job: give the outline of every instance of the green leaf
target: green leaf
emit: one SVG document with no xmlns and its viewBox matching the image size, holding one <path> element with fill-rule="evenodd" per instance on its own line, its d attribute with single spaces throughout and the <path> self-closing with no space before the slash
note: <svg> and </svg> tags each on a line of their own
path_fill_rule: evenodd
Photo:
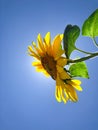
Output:
<svg viewBox="0 0 98 130">
<path fill-rule="evenodd" d="M 88 17 L 87 21 L 86 19 L 82 27 L 82 35 L 87 36 L 93 38 L 97 36 L 98 36 L 98 9 L 97 9 Z"/>
<path fill-rule="evenodd" d="M 86 65 L 85 62 L 77 62 L 79 63 L 75 63 L 70 66 L 69 70 L 70 74 L 74 77 L 78 77 L 89 78 L 88 70 Z"/>
<path fill-rule="evenodd" d="M 76 49 L 75 44 L 77 38 L 79 37 L 80 31 L 79 27 L 77 25 L 71 26 L 73 25 L 67 25 L 67 27 L 65 29 L 64 33 L 63 44 L 65 52 L 66 57 L 69 58 L 72 52 Z"/>
</svg>

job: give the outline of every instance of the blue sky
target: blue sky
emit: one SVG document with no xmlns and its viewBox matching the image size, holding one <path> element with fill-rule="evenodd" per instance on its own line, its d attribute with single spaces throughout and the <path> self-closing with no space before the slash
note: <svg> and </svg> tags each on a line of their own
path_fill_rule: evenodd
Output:
<svg viewBox="0 0 98 130">
<path fill-rule="evenodd" d="M 98 57 L 91 60 L 86 61 L 89 71 L 90 79 L 82 79 L 81 77 L 83 92 L 78 92 L 79 102 L 75 103 L 69 102 L 65 105 L 57 102 L 54 95 L 55 89 L 55 82 L 51 78 L 47 78 L 41 73 L 37 73 L 31 65 L 33 58 L 27 55 L 27 46 L 31 44 L 32 40 L 36 42 L 36 38 L 39 32 L 44 36 L 50 30 L 52 38 L 59 33 L 63 33 L 64 29 L 67 24 L 77 25 L 81 28 L 84 21 L 98 6 L 98 0 L 90 0 L 88 1 L 84 0 L 78 1 L 80 0 L 0 0 L 0 44 L 1 48 L 0 53 L 0 111 L 0 130 L 98 130 L 98 115 L 97 117 L 98 109 L 98 103 L 97 99 L 98 93 L 98 84 L 97 73 Z M 76 43 L 77 47 L 84 50 L 93 52 L 98 50 L 94 46 L 90 38 L 80 36 Z M 78 56 L 85 56 L 82 54 L 77 52 L 73 52 L 71 57 L 74 58 Z"/>
</svg>

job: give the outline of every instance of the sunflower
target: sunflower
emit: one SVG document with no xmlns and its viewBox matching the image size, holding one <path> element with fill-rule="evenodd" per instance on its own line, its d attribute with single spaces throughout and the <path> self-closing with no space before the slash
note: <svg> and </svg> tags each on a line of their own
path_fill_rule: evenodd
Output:
<svg viewBox="0 0 98 130">
<path fill-rule="evenodd" d="M 55 36 L 55 37 L 51 44 L 51 41 L 50 32 L 48 32 L 43 39 L 40 34 L 38 34 L 37 39 L 38 47 L 33 41 L 31 46 L 28 46 L 28 51 L 30 56 L 34 57 L 37 60 L 33 62 L 32 65 L 36 67 L 36 71 L 39 72 L 43 72 L 46 76 L 50 76 L 56 81 L 56 85 L 55 96 L 58 102 L 64 101 L 62 102 L 66 103 L 69 100 L 76 102 L 78 100 L 78 96 L 77 95 L 76 90 L 81 91 L 82 91 L 82 88 L 80 87 L 81 81 L 79 80 L 72 79 L 70 75 L 63 66 L 67 65 L 67 59 L 61 55 L 65 54 L 64 53 L 64 49 L 63 51 L 61 44 L 63 38 L 63 34 L 59 34 Z"/>
</svg>

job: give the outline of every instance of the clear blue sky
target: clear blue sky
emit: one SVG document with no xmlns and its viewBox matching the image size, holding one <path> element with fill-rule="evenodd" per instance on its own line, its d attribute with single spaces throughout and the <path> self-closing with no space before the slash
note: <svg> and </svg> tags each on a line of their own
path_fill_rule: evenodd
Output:
<svg viewBox="0 0 98 130">
<path fill-rule="evenodd" d="M 30 65 L 34 58 L 27 56 L 27 46 L 30 45 L 33 40 L 36 41 L 37 34 L 40 33 L 44 36 L 50 30 L 52 38 L 59 33 L 63 33 L 64 29 L 67 24 L 76 24 L 81 28 L 84 21 L 98 6 L 98 0 L 44 0 L 0 0 L 0 130 L 98 130 L 98 76 L 98 57 L 93 59 L 86 62 L 89 70 L 90 79 L 82 79 L 81 77 L 83 92 L 78 92 L 79 98 L 79 102 L 75 103 L 69 102 L 65 105 L 57 102 L 54 95 L 55 89 L 55 82 L 51 78 L 47 78 L 41 73 L 35 72 L 35 68 Z M 93 46 L 92 41 L 88 38 L 81 36 L 76 43 L 79 48 L 89 51 L 97 51 L 97 49 Z M 85 56 L 79 53 L 75 52 L 72 54 L 72 58 L 79 56 Z"/>
</svg>

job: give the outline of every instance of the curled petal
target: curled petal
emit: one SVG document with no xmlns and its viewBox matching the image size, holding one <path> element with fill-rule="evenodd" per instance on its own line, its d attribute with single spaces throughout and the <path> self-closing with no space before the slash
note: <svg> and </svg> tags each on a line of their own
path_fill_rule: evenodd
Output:
<svg viewBox="0 0 98 130">
<path fill-rule="evenodd" d="M 78 101 L 78 97 L 76 92 L 74 88 L 70 85 L 66 84 L 65 87 L 66 87 L 66 91 L 71 101 L 76 102 Z"/>
<path fill-rule="evenodd" d="M 58 102 L 61 102 L 61 91 L 60 86 L 56 86 L 55 95 L 56 98 Z"/>
<path fill-rule="evenodd" d="M 67 103 L 68 99 L 64 93 L 64 91 L 63 89 L 62 98 L 63 102 L 66 103 Z"/>
</svg>

